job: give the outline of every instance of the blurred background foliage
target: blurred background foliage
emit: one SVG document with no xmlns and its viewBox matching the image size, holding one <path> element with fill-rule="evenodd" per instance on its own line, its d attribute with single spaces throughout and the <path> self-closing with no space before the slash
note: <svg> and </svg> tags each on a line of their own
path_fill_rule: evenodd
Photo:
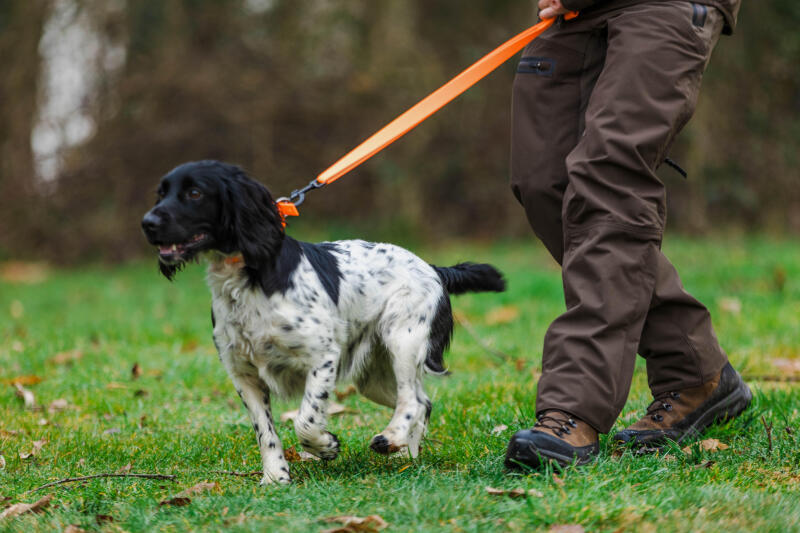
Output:
<svg viewBox="0 0 800 533">
<path fill-rule="evenodd" d="M 139 229 L 139 218 L 152 203 L 159 176 L 185 160 L 213 158 L 239 163 L 279 196 L 303 185 L 367 136 L 502 41 L 534 22 L 533 2 L 523 0 L 0 0 L 0 258 L 39 258 L 67 263 L 88 260 L 126 260 L 147 250 Z M 708 70 L 697 113 L 670 154 L 691 173 L 685 182 L 667 167 L 660 172 L 668 187 L 671 229 L 694 233 L 765 231 L 784 235 L 800 233 L 800 30 L 800 3 L 793 0 L 744 0 L 737 34 L 720 42 Z M 295 227 L 327 228 L 345 223 L 354 236 L 413 236 L 431 243 L 454 237 L 486 239 L 532 235 L 508 188 L 510 89 L 517 62 L 511 61 L 415 131 L 338 183 L 310 196 Z"/>
</svg>

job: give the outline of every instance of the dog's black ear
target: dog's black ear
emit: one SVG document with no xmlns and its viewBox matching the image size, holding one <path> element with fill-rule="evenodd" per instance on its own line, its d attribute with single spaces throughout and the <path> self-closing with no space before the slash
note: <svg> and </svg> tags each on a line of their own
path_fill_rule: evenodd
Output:
<svg viewBox="0 0 800 533">
<path fill-rule="evenodd" d="M 159 267 L 160 271 L 169 281 L 173 281 L 175 275 L 180 269 L 180 265 L 168 265 L 163 263 L 159 261 Z"/>
<path fill-rule="evenodd" d="M 285 235 L 277 207 L 268 190 L 262 185 L 246 176 L 243 171 L 238 169 L 226 180 L 223 194 L 223 210 L 222 214 L 223 224 L 236 249 L 242 253 L 247 273 L 253 281 L 260 279 L 260 272 L 271 267 L 276 259 Z"/>
</svg>

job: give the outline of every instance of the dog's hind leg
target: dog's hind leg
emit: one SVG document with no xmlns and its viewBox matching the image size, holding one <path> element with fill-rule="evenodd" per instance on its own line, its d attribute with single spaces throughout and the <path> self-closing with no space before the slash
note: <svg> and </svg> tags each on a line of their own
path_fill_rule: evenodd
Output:
<svg viewBox="0 0 800 533">
<path fill-rule="evenodd" d="M 423 372 L 421 364 L 427 353 L 426 337 L 415 339 L 414 334 L 401 334 L 407 332 L 408 327 L 395 328 L 384 337 L 384 341 L 390 354 L 396 381 L 397 399 L 393 416 L 388 426 L 371 440 L 370 447 L 375 451 L 382 454 L 391 454 L 405 449 L 411 457 L 417 457 L 421 432 L 418 427 L 421 422 L 423 431 L 426 408 L 423 400 L 418 393 Z"/>
<path fill-rule="evenodd" d="M 425 412 L 424 416 L 418 416 L 415 423 L 412 427 L 409 433 L 408 444 L 408 452 L 411 457 L 416 457 L 419 453 L 420 443 L 425 434 L 431 411 L 432 405 L 430 400 L 424 391 L 422 381 L 418 379 L 417 386 L 417 398 L 418 402 L 425 406 Z"/>
<path fill-rule="evenodd" d="M 289 469 L 280 440 L 275 429 L 270 407 L 270 393 L 268 388 L 258 377 L 239 373 L 231 369 L 229 373 L 237 392 L 249 414 L 255 431 L 262 459 L 263 471 L 262 485 L 274 483 L 290 483 Z"/>
<path fill-rule="evenodd" d="M 339 356 L 339 351 L 332 351 L 323 357 L 320 363 L 313 367 L 306 380 L 305 389 L 297 417 L 294 422 L 295 431 L 303 447 L 312 454 L 323 459 L 330 460 L 336 458 L 339 452 L 340 446 L 338 438 L 326 430 L 327 420 L 327 413 L 330 397 L 335 387 L 337 367 Z"/>
</svg>

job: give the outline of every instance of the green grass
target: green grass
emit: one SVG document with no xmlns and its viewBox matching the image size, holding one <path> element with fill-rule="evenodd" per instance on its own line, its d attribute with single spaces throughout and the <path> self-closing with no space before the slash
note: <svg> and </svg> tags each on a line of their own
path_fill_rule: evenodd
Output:
<svg viewBox="0 0 800 533">
<path fill-rule="evenodd" d="M 419 460 L 378 456 L 367 448 L 368 439 L 386 424 L 391 412 L 354 395 L 343 402 L 359 413 L 333 417 L 331 427 L 344 445 L 340 458 L 328 463 L 292 463 L 292 486 L 259 488 L 257 479 L 213 474 L 214 470 L 246 471 L 261 468 L 251 425 L 216 357 L 210 337 L 209 296 L 200 266 L 192 266 L 171 285 L 157 275 L 153 261 L 111 269 L 99 267 L 54 272 L 43 284 L 0 284 L 0 379 L 36 374 L 42 382 L 28 387 L 45 410 L 26 410 L 10 385 L 0 384 L 0 452 L 8 463 L 0 473 L 0 508 L 53 493 L 53 505 L 44 513 L 0 521 L 1 531 L 60 531 L 71 523 L 88 530 L 150 531 L 154 530 L 319 531 L 333 526 L 318 519 L 338 515 L 381 515 L 394 531 L 543 531 L 556 524 L 580 524 L 589 531 L 800 531 L 799 389 L 796 384 L 753 381 L 755 401 L 745 416 L 707 432 L 731 447 L 721 452 L 685 454 L 676 448 L 668 461 L 661 457 L 616 456 L 606 436 L 599 460 L 584 468 L 530 475 L 509 475 L 501 466 L 507 440 L 515 429 L 531 425 L 543 334 L 563 308 L 559 271 L 540 248 L 528 242 L 491 245 L 463 244 L 440 249 L 416 249 L 425 259 L 442 264 L 465 259 L 493 262 L 508 274 L 509 292 L 454 298 L 454 307 L 488 345 L 508 355 L 508 359 L 488 354 L 464 328 L 458 328 L 447 359 L 452 376 L 428 379 L 427 386 L 434 403 L 429 435 Z M 794 243 L 754 238 L 722 241 L 677 239 L 667 243 L 666 250 L 683 274 L 685 285 L 711 308 L 720 339 L 737 368 L 750 377 L 779 374 L 771 360 L 800 358 L 800 256 Z M 178 482 L 137 479 L 100 479 L 26 493 L 39 485 L 64 477 L 116 471 L 130 463 L 134 472 L 175 474 Z M 617 427 L 633 420 L 649 401 L 642 365 Z M 187 507 L 160 506 L 158 502 L 200 481 L 218 481 L 221 490 L 195 496 Z M 487 495 L 485 487 L 537 489 L 545 496 L 514 499 Z M 54 364 L 50 358 L 64 350 L 81 350 L 83 357 L 71 364 Z M 279 431 L 285 446 L 298 445 L 290 425 L 281 423 Z M 18 456 L 42 438 L 47 441 L 38 456 L 23 460 Z M 50 414 L 45 407 L 63 397 L 70 408 Z M 488 325 L 492 310 L 506 306 L 505 320 Z M 761 417 L 773 427 L 771 451 Z M 97 524 L 97 515 L 113 516 L 113 523 Z M 142 369 L 138 380 L 131 376 L 134 362 Z M 275 405 L 276 412 L 296 406 L 290 402 Z M 502 423 L 509 428 L 495 436 L 491 430 Z M 741 302 L 739 313 L 726 299 Z"/>
</svg>

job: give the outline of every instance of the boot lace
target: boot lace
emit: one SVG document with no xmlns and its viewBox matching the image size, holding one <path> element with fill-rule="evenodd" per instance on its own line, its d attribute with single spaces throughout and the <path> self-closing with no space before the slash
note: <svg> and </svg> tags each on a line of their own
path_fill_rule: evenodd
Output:
<svg viewBox="0 0 800 533">
<path fill-rule="evenodd" d="M 650 416 L 653 421 L 660 422 L 664 420 L 664 418 L 660 411 L 672 411 L 673 407 L 669 400 L 676 400 L 680 398 L 680 393 L 676 392 L 667 392 L 655 397 L 654 401 L 647 408 L 646 416 Z"/>
<path fill-rule="evenodd" d="M 576 422 L 571 418 L 563 419 L 565 418 L 557 418 L 553 416 L 543 415 L 537 421 L 534 426 L 534 428 L 539 427 L 552 430 L 559 438 L 564 434 L 571 434 L 571 428 L 577 428 Z"/>
</svg>

